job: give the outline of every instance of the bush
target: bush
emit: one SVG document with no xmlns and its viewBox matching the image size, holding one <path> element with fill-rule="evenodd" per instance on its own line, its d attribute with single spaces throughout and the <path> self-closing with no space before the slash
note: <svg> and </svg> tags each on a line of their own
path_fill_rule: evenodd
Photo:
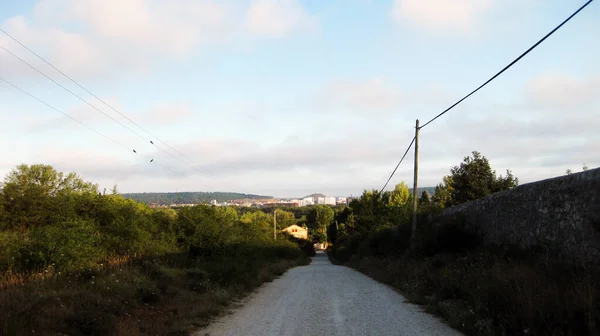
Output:
<svg viewBox="0 0 600 336">
<path fill-rule="evenodd" d="M 414 248 L 412 252 L 423 257 L 431 256 L 443 253 L 456 253 L 469 251 L 478 249 L 483 247 L 483 239 L 480 234 L 468 226 L 464 217 L 459 217 L 444 219 L 434 224 L 427 222 L 420 223 Z"/>
<path fill-rule="evenodd" d="M 101 246 L 101 241 L 98 232 L 93 223 L 83 220 L 70 220 L 54 225 L 47 225 L 33 229 L 29 235 L 28 243 L 23 246 L 21 254 L 27 257 L 26 262 L 28 268 L 34 268 L 54 266 L 54 269 L 61 271 L 68 271 L 91 267 L 99 262 L 106 253 Z"/>
<path fill-rule="evenodd" d="M 427 222 L 421 222 L 414 249 L 407 249 L 410 233 L 407 226 L 396 231 L 385 230 L 357 236 L 343 245 L 337 245 L 330 253 L 333 259 L 354 267 L 378 280 L 394 286 L 413 302 L 426 305 L 426 309 L 441 316 L 451 325 L 471 335 L 597 335 L 600 322 L 600 305 L 595 304 L 600 301 L 600 268 L 596 266 L 578 266 L 554 259 L 547 249 L 533 248 L 525 250 L 515 246 L 484 246 L 482 237 L 468 226 L 463 216 L 445 219 L 433 225 Z"/>
</svg>

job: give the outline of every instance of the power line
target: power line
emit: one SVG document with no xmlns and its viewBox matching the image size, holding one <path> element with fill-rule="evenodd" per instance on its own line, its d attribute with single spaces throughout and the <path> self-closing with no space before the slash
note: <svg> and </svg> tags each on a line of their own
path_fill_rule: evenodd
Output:
<svg viewBox="0 0 600 336">
<path fill-rule="evenodd" d="M 437 115 L 426 123 L 418 128 L 421 129 L 428 125 L 443 115 L 478 91 L 503 73 L 519 61 L 525 56 L 533 50 L 540 44 L 553 34 L 565 24 L 569 21 L 591 3 L 594 0 L 589 0 L 576 11 L 567 18 L 561 23 L 542 38 L 518 57 L 506 66 L 500 71 L 477 88 L 461 99 L 442 112 Z M 399 162 L 398 163 L 382 189 L 380 192 L 382 192 L 388 184 L 415 141 L 414 137 L 409 146 Z"/>
<path fill-rule="evenodd" d="M 400 165 L 401 164 L 408 153 L 415 141 L 415 137 L 413 137 L 413 138 L 406 150 L 404 154 L 396 166 L 391 174 L 383 187 L 380 191 L 380 193 L 382 193 L 384 189 L 385 189 L 397 170 Z"/>
<path fill-rule="evenodd" d="M 116 140 L 101 132 L 85 124 L 79 120 L 57 108 L 20 87 L 6 79 L 0 76 L 0 80 L 10 86 L 24 94 L 32 98 L 42 104 L 74 121 L 88 129 L 110 141 L 124 149 L 128 151 L 133 151 L 134 154 L 138 155 L 137 150 L 129 148 Z M 180 174 L 179 173 L 157 162 L 156 164 L 176 174 Z"/>
<path fill-rule="evenodd" d="M 591 3 L 594 0 L 589 0 L 582 6 L 556 27 L 552 30 L 536 43 L 509 64 L 496 74 L 477 88 L 461 99 L 439 114 L 421 126 L 420 125 L 420 129 L 423 128 L 447 112 L 478 91 L 499 76 L 519 61 L 549 37 L 552 35 L 565 24 Z"/>
<path fill-rule="evenodd" d="M 157 140 L 173 151 L 189 161 L 195 170 L 197 165 L 194 161 L 187 156 L 171 146 L 157 136 L 148 131 L 134 121 L 105 101 L 93 93 L 78 82 L 45 59 L 40 55 L 28 47 L 13 36 L 1 28 L 0 31 L 2 32 L 14 41 L 30 52 L 45 63 L 61 74 L 89 94 L 101 102 L 115 112 L 136 126 L 144 132 Z M 179 159 L 169 152 L 155 145 L 153 141 L 150 141 L 150 143 L 175 158 L 179 160 Z M 214 176 L 214 173 L 204 167 L 202 167 L 205 171 Z M 186 162 L 180 160 L 181 162 L 186 163 Z"/>
<path fill-rule="evenodd" d="M 87 100 L 81 97 L 63 85 L 58 82 L 35 67 L 20 57 L 4 47 L 4 46 L 0 45 L 1 50 L 2 49 L 28 66 L 32 69 L 57 85 L 94 109 L 117 123 L 123 127 L 136 135 L 144 140 L 147 140 L 142 136 L 136 132 L 119 121 L 101 110 L 87 101 Z"/>
</svg>

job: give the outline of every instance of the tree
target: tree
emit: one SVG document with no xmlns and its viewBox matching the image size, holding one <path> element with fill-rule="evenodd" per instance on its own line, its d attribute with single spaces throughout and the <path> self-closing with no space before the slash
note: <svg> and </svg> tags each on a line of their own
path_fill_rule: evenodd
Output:
<svg viewBox="0 0 600 336">
<path fill-rule="evenodd" d="M 587 171 L 589 168 L 584 162 L 582 169 L 583 171 Z"/>
<path fill-rule="evenodd" d="M 334 213 L 330 206 L 324 205 L 317 205 L 311 209 L 307 216 L 307 225 L 310 230 L 309 232 L 313 231 L 313 236 L 318 237 L 321 242 L 326 242 L 326 232 L 328 225 L 332 222 L 334 218 Z M 315 235 L 318 231 L 320 235 Z"/>
<path fill-rule="evenodd" d="M 292 225 L 296 224 L 296 219 L 294 213 L 287 211 L 285 211 L 280 209 L 276 209 L 276 213 L 277 227 L 279 229 L 283 229 Z"/>
<path fill-rule="evenodd" d="M 408 186 L 402 181 L 402 182 L 396 185 L 394 190 L 391 194 L 389 200 L 389 204 L 392 205 L 397 206 L 401 206 L 405 205 L 410 202 L 411 196 Z"/>
<path fill-rule="evenodd" d="M 98 189 L 97 185 L 85 181 L 75 173 L 64 174 L 55 170 L 52 166 L 39 164 L 31 165 L 21 164 L 14 169 L 5 177 L 4 186 L 0 195 L 0 202 L 6 213 L 8 228 L 13 229 L 27 230 L 31 227 L 43 225 L 59 219 L 69 217 L 66 213 L 70 208 L 73 202 L 69 201 L 71 197 L 83 195 L 98 195 Z"/>
<path fill-rule="evenodd" d="M 565 175 L 571 175 L 572 174 L 572 170 L 571 169 L 567 169 L 565 173 L 567 174 Z"/>
<path fill-rule="evenodd" d="M 423 191 L 420 198 L 419 199 L 419 203 L 422 204 L 427 204 L 431 202 L 431 200 L 430 196 L 426 190 L 423 190 Z"/>
<path fill-rule="evenodd" d="M 444 186 L 440 187 L 440 194 L 446 190 L 450 192 L 450 198 L 447 205 L 455 205 L 474 200 L 492 193 L 510 189 L 518 185 L 518 179 L 512 175 L 511 171 L 507 170 L 506 176 L 496 176 L 496 172 L 492 170 L 488 160 L 477 151 L 472 151 L 473 157 L 467 156 L 459 166 L 454 166 L 451 170 L 450 179 L 446 180 Z"/>
<path fill-rule="evenodd" d="M 432 198 L 433 202 L 439 204 L 439 206 L 443 208 L 451 204 L 452 194 L 454 189 L 453 186 L 452 176 L 443 176 L 443 182 L 435 187 L 435 191 Z"/>
</svg>

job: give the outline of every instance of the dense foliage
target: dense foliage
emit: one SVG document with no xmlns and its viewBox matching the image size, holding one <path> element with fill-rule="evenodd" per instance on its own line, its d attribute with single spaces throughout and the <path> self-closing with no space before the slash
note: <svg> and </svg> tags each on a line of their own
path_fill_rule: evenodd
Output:
<svg viewBox="0 0 600 336">
<path fill-rule="evenodd" d="M 315 254 L 311 243 L 281 234 L 273 239 L 273 216 L 262 211 L 204 205 L 177 209 L 152 209 L 148 205 L 120 196 L 116 190 L 109 194 L 99 192 L 97 185 L 85 181 L 75 173 L 64 174 L 47 165 L 19 165 L 6 176 L 0 192 L 0 306 L 0 334 L 20 335 L 33 330 L 38 334 L 134 335 L 189 331 L 188 319 L 202 321 L 221 309 L 232 299 L 281 274 L 290 267 L 307 261 L 306 257 Z M 297 222 L 293 213 L 281 210 L 276 214 L 280 227 Z M 159 316 L 149 312 L 159 308 L 165 310 Z M 173 320 L 183 322 L 181 326 L 172 325 Z M 34 279 L 48 279 L 40 283 Z"/>
<path fill-rule="evenodd" d="M 509 169 L 506 172 L 506 176 L 496 176 L 496 172 L 492 170 L 488 160 L 478 152 L 474 150 L 473 157 L 467 156 L 459 166 L 452 167 L 450 175 L 443 178 L 443 183 L 436 187 L 434 195 L 434 199 L 443 206 L 451 206 L 477 199 L 492 193 L 510 189 L 518 185 L 518 178 L 514 177 Z"/>
<path fill-rule="evenodd" d="M 272 243 L 272 218 L 262 211 L 240 215 L 235 208 L 200 205 L 176 211 L 172 209 L 151 209 L 146 205 L 116 194 L 102 195 L 94 184 L 85 181 L 74 173 L 64 174 L 46 165 L 21 165 L 7 175 L 0 193 L 0 248 L 3 252 L 0 256 L 0 272 L 20 272 L 51 267 L 55 270 L 64 271 L 93 266 L 115 257 L 161 255 L 183 251 L 217 251 L 223 247 L 243 242 Z M 277 216 L 283 226 L 293 222 L 293 214 L 282 211 Z"/>
</svg>

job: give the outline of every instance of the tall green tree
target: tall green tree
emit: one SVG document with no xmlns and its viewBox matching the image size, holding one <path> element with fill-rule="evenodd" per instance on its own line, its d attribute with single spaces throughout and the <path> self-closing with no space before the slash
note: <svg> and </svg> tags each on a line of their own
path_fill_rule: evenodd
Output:
<svg viewBox="0 0 600 336">
<path fill-rule="evenodd" d="M 318 232 L 319 239 L 324 243 L 326 239 L 326 232 L 327 228 L 334 218 L 334 211 L 329 206 L 325 205 L 315 205 L 307 215 L 307 225 L 309 229 L 309 234 L 313 231 L 312 235 L 317 236 L 315 233 Z"/>
<path fill-rule="evenodd" d="M 450 176 L 444 179 L 444 184 L 436 187 L 436 196 L 443 204 L 451 206 L 474 200 L 492 193 L 510 189 L 518 185 L 518 178 L 514 177 L 510 170 L 507 170 L 506 176 L 496 176 L 496 172 L 492 169 L 487 158 L 477 151 L 473 151 L 471 156 L 465 157 L 460 165 L 452 167 Z"/>
<path fill-rule="evenodd" d="M 389 204 L 395 206 L 403 206 L 410 202 L 411 195 L 408 187 L 403 180 L 402 182 L 396 185 L 389 198 Z"/>
<path fill-rule="evenodd" d="M 83 195 L 98 195 L 98 186 L 84 180 L 75 173 L 64 174 L 55 170 L 52 166 L 39 164 L 31 165 L 22 164 L 13 169 L 5 178 L 0 198 L 0 202 L 5 211 L 10 214 L 5 221 L 5 228 L 27 230 L 32 227 L 44 225 L 49 223 L 54 219 L 69 217 L 65 212 L 69 209 L 68 204 L 71 197 Z"/>
</svg>

